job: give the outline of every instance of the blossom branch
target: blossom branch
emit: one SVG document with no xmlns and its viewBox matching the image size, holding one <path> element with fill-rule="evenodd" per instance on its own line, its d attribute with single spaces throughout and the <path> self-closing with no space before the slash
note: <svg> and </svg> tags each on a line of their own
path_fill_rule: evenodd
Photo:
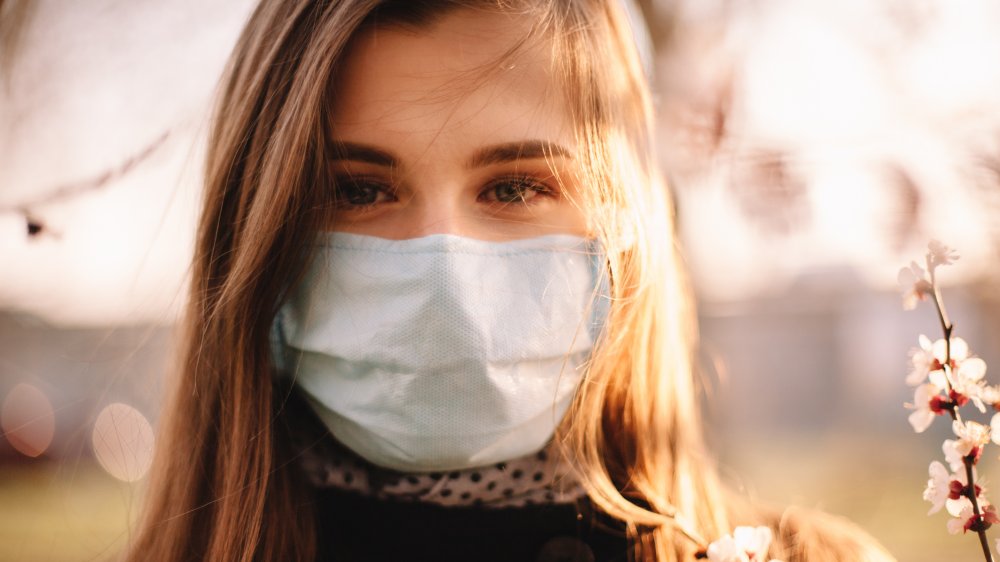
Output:
<svg viewBox="0 0 1000 562">
<path fill-rule="evenodd" d="M 976 523 L 976 530 L 984 555 L 986 561 L 993 562 L 993 558 L 988 544 L 988 540 L 986 536 L 986 529 L 989 527 L 980 511 L 977 500 L 976 486 L 974 482 L 973 462 L 966 459 L 964 462 L 967 480 L 971 484 L 965 488 L 965 496 L 971 501 Z"/>
<path fill-rule="evenodd" d="M 18 213 L 25 219 L 28 236 L 35 236 L 46 230 L 46 226 L 35 214 L 32 210 L 38 207 L 72 198 L 82 194 L 103 189 L 113 182 L 128 174 L 162 147 L 171 135 L 170 131 L 165 131 L 152 142 L 136 153 L 130 156 L 117 166 L 87 180 L 60 186 L 43 195 L 32 200 L 0 205 L 0 213 Z"/>
<path fill-rule="evenodd" d="M 936 265 L 932 243 L 932 251 L 926 256 L 926 260 L 935 307 L 942 330 L 945 344 L 945 359 L 942 366 L 948 386 L 949 395 L 953 392 L 952 349 L 952 335 L 954 326 L 949 319 L 936 277 Z M 969 485 L 965 487 L 964 494 L 971 502 L 974 516 L 977 523 L 976 530 L 986 560 L 992 562 L 993 558 L 989 547 L 983 522 L 983 515 L 980 508 L 977 496 L 973 466 L 976 461 L 975 455 L 965 455 L 963 460 L 967 481 Z M 949 410 L 953 421 L 962 422 L 957 405 Z"/>
<path fill-rule="evenodd" d="M 994 562 L 988 543 L 986 531 L 989 527 L 980 508 L 977 496 L 973 467 L 978 457 L 980 449 L 962 458 L 966 475 L 966 480 L 969 484 L 963 490 L 964 494 L 971 502 L 975 523 L 973 527 L 977 534 L 987 562 Z M 944 330 L 945 348 L 945 360 L 943 368 L 950 387 L 952 378 L 951 361 L 951 335 L 953 326 L 947 319 L 938 287 L 932 280 L 934 287 L 934 298 Z M 949 411 L 954 422 L 962 423 L 957 405 Z"/>
<path fill-rule="evenodd" d="M 948 411 L 957 440 L 945 440 L 943 448 L 951 473 L 938 461 L 932 462 L 929 469 L 930 478 L 923 497 L 932 503 L 931 514 L 946 506 L 953 517 L 948 523 L 948 530 L 952 533 L 975 531 L 987 562 L 994 561 L 985 532 L 995 523 L 1000 523 L 996 509 L 981 495 L 984 489 L 976 483 L 975 467 L 990 439 L 1000 444 L 1000 414 L 995 415 L 989 427 L 976 422 L 962 420 L 960 408 L 971 400 L 983 414 L 987 403 L 1000 410 L 1000 387 L 989 387 L 983 379 L 986 368 L 985 362 L 969 354 L 967 344 L 960 338 L 953 338 L 954 326 L 949 319 L 936 276 L 937 267 L 950 264 L 959 257 L 951 249 L 937 241 L 931 241 L 925 261 L 926 271 L 914 262 L 900 271 L 899 280 L 904 286 L 904 308 L 913 309 L 919 301 L 933 299 L 944 338 L 932 344 L 924 335 L 920 337 L 921 349 L 914 351 L 911 357 L 913 368 L 906 382 L 917 387 L 909 421 L 918 433 L 924 431 L 938 415 Z"/>
</svg>

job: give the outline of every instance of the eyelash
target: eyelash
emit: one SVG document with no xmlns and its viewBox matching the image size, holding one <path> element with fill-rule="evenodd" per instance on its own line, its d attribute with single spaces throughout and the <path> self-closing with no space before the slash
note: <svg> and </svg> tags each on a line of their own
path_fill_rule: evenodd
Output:
<svg viewBox="0 0 1000 562">
<path fill-rule="evenodd" d="M 539 197 L 554 198 L 558 196 L 558 192 L 546 183 L 533 176 L 523 175 L 514 175 L 497 178 L 488 183 L 477 199 L 484 200 L 484 194 L 491 192 L 495 195 L 498 188 L 504 185 L 519 185 L 515 198 L 507 201 L 493 200 L 489 203 L 505 206 L 515 204 L 531 205 L 534 198 Z M 535 194 L 525 198 L 525 192 L 529 190 Z"/>
<path fill-rule="evenodd" d="M 477 197 L 477 201 L 504 207 L 511 205 L 532 205 L 537 197 L 550 198 L 558 198 L 559 191 L 537 177 L 529 175 L 510 175 L 492 179 L 483 188 Z M 395 189 L 389 184 L 377 178 L 352 176 L 337 178 L 334 183 L 334 204 L 338 209 L 364 211 L 385 203 L 389 203 L 398 201 Z M 497 191 L 505 186 L 517 186 L 502 197 Z M 354 193 L 345 193 L 349 187 L 354 187 Z M 361 201 L 359 196 L 364 196 L 365 200 Z"/>
<path fill-rule="evenodd" d="M 351 176 L 349 177 L 339 177 L 334 181 L 333 200 L 335 208 L 353 210 L 365 210 L 382 203 L 398 201 L 393 186 L 375 178 L 360 176 Z M 352 198 L 362 194 L 370 195 L 374 192 L 375 200 L 367 202 L 352 202 Z M 355 187 L 355 193 L 345 193 L 347 187 Z M 388 201 L 378 200 L 384 196 L 392 199 Z"/>
</svg>

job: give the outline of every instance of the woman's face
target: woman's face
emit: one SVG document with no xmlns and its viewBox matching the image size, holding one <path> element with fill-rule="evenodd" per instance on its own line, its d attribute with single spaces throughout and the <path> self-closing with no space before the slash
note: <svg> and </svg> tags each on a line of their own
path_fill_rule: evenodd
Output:
<svg viewBox="0 0 1000 562">
<path fill-rule="evenodd" d="M 526 18 L 486 12 L 457 11 L 418 31 L 395 27 L 377 28 L 364 32 L 353 43 L 344 68 L 334 85 L 333 138 L 344 150 L 328 167 L 339 199 L 328 227 L 335 230 L 398 240 L 445 233 L 485 240 L 508 240 L 560 233 L 587 235 L 587 220 L 579 205 L 575 137 L 562 90 L 552 72 L 551 53 L 547 45 L 534 42 L 522 46 L 512 59 L 502 56 L 529 32 Z"/>
</svg>

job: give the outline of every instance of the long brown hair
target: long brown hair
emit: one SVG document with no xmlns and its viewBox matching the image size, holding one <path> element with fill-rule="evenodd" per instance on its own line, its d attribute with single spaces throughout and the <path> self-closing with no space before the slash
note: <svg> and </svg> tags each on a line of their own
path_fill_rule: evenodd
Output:
<svg viewBox="0 0 1000 562">
<path fill-rule="evenodd" d="M 606 249 L 612 291 L 606 332 L 593 355 L 586 378 L 556 438 L 577 467 L 591 500 L 604 512 L 626 522 L 638 560 L 678 561 L 729 529 L 729 513 L 743 512 L 741 523 L 766 522 L 780 530 L 776 551 L 797 560 L 876 560 L 878 551 L 850 527 L 799 517 L 770 518 L 727 496 L 704 455 L 692 362 L 696 330 L 692 300 L 674 237 L 672 206 L 653 156 L 651 104 L 627 20 L 616 0 L 262 0 L 235 48 L 220 95 L 209 146 L 204 200 L 174 390 L 163 421 L 144 517 L 128 557 L 136 561 L 227 560 L 313 560 L 317 533 L 300 476 L 295 473 L 291 431 L 282 408 L 286 394 L 276 387 L 269 341 L 270 326 L 288 290 L 302 275 L 326 196 L 324 171 L 330 134 L 327 118 L 335 91 L 330 87 L 352 38 L 368 24 L 422 26 L 452 10 L 471 8 L 525 12 L 535 23 L 531 32 L 547 39 L 574 119 L 594 232 Z M 838 536 L 845 546 L 831 547 L 825 536 Z"/>
</svg>

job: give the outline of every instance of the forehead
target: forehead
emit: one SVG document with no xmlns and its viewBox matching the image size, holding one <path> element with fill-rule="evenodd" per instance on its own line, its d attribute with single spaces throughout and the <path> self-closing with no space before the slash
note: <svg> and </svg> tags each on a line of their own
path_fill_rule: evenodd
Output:
<svg viewBox="0 0 1000 562">
<path fill-rule="evenodd" d="M 446 15 L 425 28 L 413 29 L 394 26 L 368 28 L 355 38 L 333 86 L 332 120 L 335 139 L 383 144 L 394 141 L 407 142 L 406 149 L 414 151 L 433 147 L 460 149 L 469 143 L 494 143 L 538 138 L 570 144 L 573 134 L 562 89 L 555 77 L 550 43 L 529 36 L 532 24 L 526 16 L 484 11 L 461 10 Z"/>
</svg>

